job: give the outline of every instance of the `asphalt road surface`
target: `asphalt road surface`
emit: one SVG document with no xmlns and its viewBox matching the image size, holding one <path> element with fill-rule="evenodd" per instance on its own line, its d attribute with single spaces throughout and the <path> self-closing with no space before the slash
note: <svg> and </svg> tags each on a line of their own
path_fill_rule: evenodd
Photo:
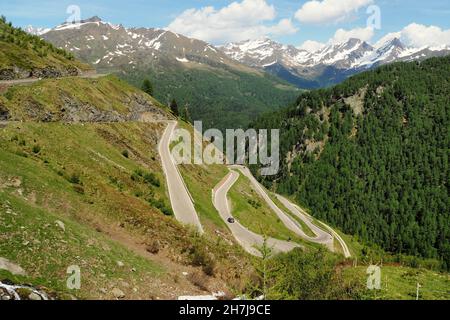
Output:
<svg viewBox="0 0 450 320">
<path fill-rule="evenodd" d="M 162 163 L 163 170 L 166 178 L 170 199 L 173 211 L 177 220 L 186 225 L 190 225 L 196 228 L 200 233 L 204 232 L 197 213 L 194 206 L 193 201 L 171 154 L 170 147 L 171 138 L 177 125 L 177 121 L 167 121 L 168 125 L 164 132 L 158 148 Z"/>
<path fill-rule="evenodd" d="M 249 253 L 256 256 L 261 256 L 260 250 L 257 249 L 260 248 L 264 245 L 264 237 L 249 230 L 238 222 L 235 218 L 235 223 L 229 223 L 228 219 L 233 217 L 230 209 L 230 205 L 227 196 L 229 191 L 239 178 L 239 175 L 236 171 L 230 170 L 230 173 L 225 178 L 213 191 L 213 199 L 214 205 L 223 220 L 227 225 L 238 243 Z M 284 241 L 272 238 L 267 238 L 267 246 L 272 249 L 273 252 L 287 252 L 301 246 L 293 242 Z"/>
</svg>

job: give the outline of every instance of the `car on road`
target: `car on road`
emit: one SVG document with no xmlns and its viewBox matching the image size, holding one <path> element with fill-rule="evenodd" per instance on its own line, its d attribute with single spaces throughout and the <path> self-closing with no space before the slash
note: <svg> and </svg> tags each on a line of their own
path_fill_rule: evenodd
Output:
<svg viewBox="0 0 450 320">
<path fill-rule="evenodd" d="M 231 217 L 227 219 L 228 223 L 232 224 L 235 223 L 235 219 Z"/>
</svg>

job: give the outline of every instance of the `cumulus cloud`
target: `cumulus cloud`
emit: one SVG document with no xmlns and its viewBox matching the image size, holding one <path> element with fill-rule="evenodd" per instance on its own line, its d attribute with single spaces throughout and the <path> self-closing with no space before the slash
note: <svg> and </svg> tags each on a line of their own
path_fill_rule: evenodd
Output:
<svg viewBox="0 0 450 320">
<path fill-rule="evenodd" d="M 335 33 L 333 37 L 329 41 L 329 43 L 335 44 L 345 42 L 352 38 L 360 39 L 360 40 L 368 42 L 373 38 L 374 34 L 374 29 L 370 27 L 365 27 L 367 28 L 357 28 L 349 30 L 342 29 L 338 29 Z"/>
<path fill-rule="evenodd" d="M 326 44 L 324 43 L 319 42 L 311 40 L 308 40 L 298 47 L 300 49 L 305 50 L 312 53 L 313 52 L 319 51 L 320 49 L 324 48 Z"/>
<path fill-rule="evenodd" d="M 415 47 L 429 46 L 433 46 L 450 45 L 450 29 L 444 30 L 436 26 L 427 26 L 414 23 L 409 25 L 401 31 L 401 35 L 400 40 L 404 42 L 407 45 Z"/>
<path fill-rule="evenodd" d="M 374 44 L 375 47 L 379 47 L 397 37 L 405 45 L 409 47 L 421 48 L 422 47 L 431 47 L 450 46 L 450 29 L 444 30 L 436 26 L 427 26 L 415 23 L 412 23 L 398 32 L 389 33 L 384 36 Z M 327 43 L 323 43 L 310 40 L 304 42 L 299 48 L 312 52 L 318 51 L 326 45 L 336 44 L 345 42 L 352 38 L 354 38 L 371 43 L 375 33 L 374 29 L 370 27 L 364 28 L 357 28 L 349 30 L 342 29 L 338 29 L 335 33 L 333 37 L 329 39 Z"/>
<path fill-rule="evenodd" d="M 365 28 L 357 28 L 349 30 L 342 29 L 338 29 L 335 33 L 333 37 L 329 39 L 327 43 L 325 43 L 309 40 L 305 41 L 299 48 L 310 52 L 315 52 L 323 48 L 327 45 L 331 45 L 336 44 L 343 43 L 347 41 L 352 38 L 355 38 L 363 41 L 370 42 L 374 35 L 374 29 L 370 27 Z"/>
<path fill-rule="evenodd" d="M 439 27 L 435 26 L 427 26 L 415 23 L 413 23 L 398 32 L 390 33 L 381 38 L 374 46 L 379 46 L 392 39 L 397 38 L 401 40 L 401 42 L 407 46 L 418 48 L 428 46 L 450 46 L 450 29 L 444 30 Z"/>
<path fill-rule="evenodd" d="M 363 7 L 373 3 L 373 0 L 323 0 L 321 1 L 313 0 L 305 3 L 295 14 L 296 19 L 303 23 L 319 24 L 322 23 L 333 23 L 342 21 L 349 17 Z"/>
<path fill-rule="evenodd" d="M 227 6 L 219 9 L 210 6 L 197 9 L 189 9 L 185 11 L 171 22 L 167 28 L 175 32 L 181 33 L 188 36 L 217 44 L 259 38 L 265 36 L 274 36 L 292 34 L 298 31 L 290 19 L 283 19 L 275 23 L 276 11 L 273 5 L 269 5 L 265 0 L 244 0 L 241 2 L 234 2 Z"/>
</svg>

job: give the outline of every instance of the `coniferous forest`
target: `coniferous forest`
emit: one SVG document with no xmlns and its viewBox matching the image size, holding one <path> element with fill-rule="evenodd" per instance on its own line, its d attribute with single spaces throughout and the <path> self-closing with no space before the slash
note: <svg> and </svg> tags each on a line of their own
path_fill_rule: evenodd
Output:
<svg viewBox="0 0 450 320">
<path fill-rule="evenodd" d="M 284 159 L 279 175 L 272 177 L 259 177 L 264 184 L 286 194 L 292 195 L 318 218 L 323 219 L 349 233 L 355 235 L 363 242 L 380 246 L 388 252 L 413 255 L 440 260 L 444 268 L 450 268 L 450 246 L 449 159 L 450 141 L 449 133 L 450 89 L 450 57 L 428 59 L 422 62 L 397 63 L 358 75 L 335 87 L 302 94 L 294 105 L 280 111 L 262 116 L 252 126 L 259 128 L 281 128 L 281 154 Z"/>
</svg>

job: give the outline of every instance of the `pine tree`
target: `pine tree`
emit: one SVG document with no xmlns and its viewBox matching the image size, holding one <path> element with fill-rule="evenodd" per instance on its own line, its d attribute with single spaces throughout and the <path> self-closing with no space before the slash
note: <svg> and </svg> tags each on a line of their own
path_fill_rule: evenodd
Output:
<svg viewBox="0 0 450 320">
<path fill-rule="evenodd" d="M 174 98 L 170 104 L 170 108 L 173 114 L 177 116 L 179 116 L 179 112 L 178 105 L 175 99 Z"/>
<path fill-rule="evenodd" d="M 191 122 L 192 119 L 191 118 L 189 111 L 188 105 L 185 105 L 184 110 L 183 108 L 182 114 L 181 116 L 183 120 L 187 122 Z"/>
<path fill-rule="evenodd" d="M 142 91 L 143 91 L 152 96 L 153 96 L 154 92 L 153 90 L 153 86 L 150 80 L 148 78 L 144 80 L 142 86 Z"/>
</svg>

